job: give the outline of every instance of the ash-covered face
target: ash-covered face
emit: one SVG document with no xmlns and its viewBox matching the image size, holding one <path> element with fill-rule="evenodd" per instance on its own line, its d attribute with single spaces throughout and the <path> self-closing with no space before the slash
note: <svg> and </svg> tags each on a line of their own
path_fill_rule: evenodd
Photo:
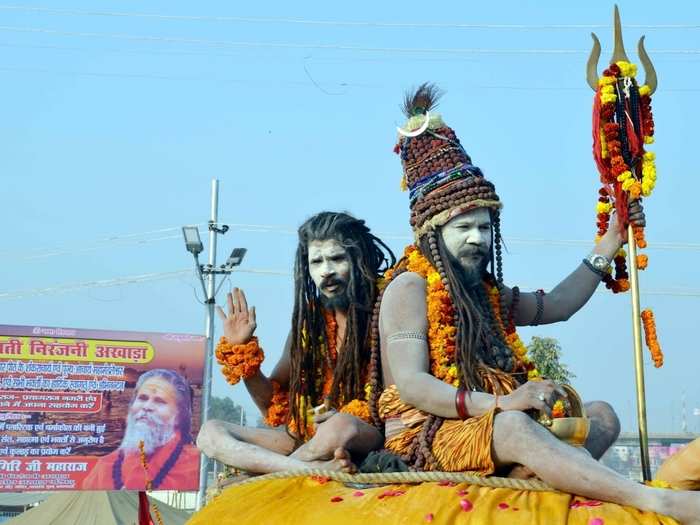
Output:
<svg viewBox="0 0 700 525">
<path fill-rule="evenodd" d="M 481 281 L 484 272 L 488 264 L 492 239 L 492 225 L 489 211 L 485 208 L 476 208 L 456 216 L 443 226 L 441 230 L 442 239 L 451 259 L 462 269 L 469 284 L 475 284 Z"/>
<path fill-rule="evenodd" d="M 346 309 L 348 305 L 347 289 L 350 276 L 351 264 L 348 252 L 339 241 L 332 239 L 326 240 L 313 240 L 308 243 L 308 257 L 309 271 L 312 279 L 321 294 L 322 301 L 326 307 Z"/>
</svg>

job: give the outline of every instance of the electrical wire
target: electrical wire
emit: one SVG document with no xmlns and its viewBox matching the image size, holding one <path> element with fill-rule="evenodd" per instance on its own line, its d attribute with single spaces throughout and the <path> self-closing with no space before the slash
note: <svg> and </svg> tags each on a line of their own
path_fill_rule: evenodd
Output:
<svg viewBox="0 0 700 525">
<path fill-rule="evenodd" d="M 58 8 L 49 8 L 41 6 L 0 5 L 0 10 L 30 12 L 54 15 L 157 19 L 158 20 L 222 22 L 268 24 L 292 24 L 326 26 L 370 27 L 385 28 L 486 29 L 509 30 L 520 30 L 605 29 L 611 28 L 609 24 L 541 24 L 537 25 L 523 24 L 485 24 L 410 22 L 341 21 L 294 18 L 247 17 L 233 16 L 191 15 L 175 15 L 151 13 L 97 11 L 89 10 Z M 668 29 L 674 30 L 681 29 L 699 29 L 700 25 L 696 24 L 624 24 L 622 28 L 647 29 L 651 30 Z"/>
<path fill-rule="evenodd" d="M 340 44 L 325 44 L 282 42 L 213 40 L 178 37 L 169 37 L 149 35 L 138 35 L 122 33 L 105 33 L 70 31 L 32 27 L 0 26 L 0 31 L 86 38 L 117 39 L 131 41 L 176 43 L 202 45 L 214 47 L 233 47 L 256 48 L 285 49 L 309 49 L 368 52 L 406 53 L 476 55 L 480 54 L 491 55 L 588 55 L 590 50 L 583 49 L 559 49 L 549 48 L 537 49 L 519 48 L 515 49 L 481 48 L 421 48 L 365 46 Z M 655 49 L 647 51 L 654 55 L 700 55 L 700 49 Z"/>
</svg>

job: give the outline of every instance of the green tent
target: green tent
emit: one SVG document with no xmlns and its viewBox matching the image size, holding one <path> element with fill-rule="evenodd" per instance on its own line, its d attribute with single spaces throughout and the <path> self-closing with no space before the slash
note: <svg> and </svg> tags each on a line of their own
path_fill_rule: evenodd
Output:
<svg viewBox="0 0 700 525">
<path fill-rule="evenodd" d="M 82 492 L 65 492 L 55 493 L 36 507 L 6 522 L 5 525 L 126 525 L 136 525 L 138 517 L 138 493 L 125 491 L 84 491 Z M 155 502 L 161 514 L 163 525 L 184 525 L 191 515 L 187 512 L 170 506 L 162 502 L 149 498 L 151 502 L 151 511 Z M 158 523 L 152 510 L 153 522 Z"/>
</svg>

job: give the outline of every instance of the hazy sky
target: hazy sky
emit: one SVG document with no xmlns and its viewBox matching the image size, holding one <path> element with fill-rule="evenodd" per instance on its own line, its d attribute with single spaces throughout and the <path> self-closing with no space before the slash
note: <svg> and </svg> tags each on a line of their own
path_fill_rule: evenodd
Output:
<svg viewBox="0 0 700 525">
<path fill-rule="evenodd" d="M 612 5 L 606 2 L 461 2 L 434 4 L 419 2 L 95 2 L 66 1 L 0 5 L 0 79 L 4 103 L 0 123 L 3 238 L 0 286 L 0 323 L 124 330 L 203 333 L 204 313 L 199 286 L 191 272 L 107 287 L 51 288 L 191 269 L 193 263 L 182 242 L 179 226 L 208 220 L 210 180 L 221 179 L 221 219 L 233 227 L 220 241 L 219 259 L 235 246 L 248 247 L 248 256 L 231 282 L 244 288 L 258 309 L 259 335 L 267 356 L 263 370 L 272 369 L 290 325 L 295 228 L 308 216 L 322 209 L 346 210 L 361 217 L 399 253 L 410 238 L 407 195 L 398 191 L 402 167 L 393 151 L 403 92 L 423 81 L 433 81 L 446 90 L 440 111 L 504 200 L 503 231 L 509 251 L 505 258 L 506 283 L 526 289 L 552 288 L 589 253 L 594 233 L 597 175 L 591 155 L 591 91 L 584 79 L 592 29 L 603 41 L 602 65 L 610 56 Z M 700 407 L 696 328 L 700 283 L 696 271 L 699 252 L 697 138 L 700 50 L 700 8 L 696 2 L 620 2 L 630 58 L 642 33 L 659 75 L 659 88 L 653 100 L 659 180 L 656 193 L 646 202 L 650 265 L 642 277 L 643 307 L 653 307 L 667 364 L 657 371 L 645 353 L 650 430 L 680 431 L 682 392 L 686 392 L 689 429 L 700 430 L 693 408 Z M 620 412 L 624 430 L 635 429 L 635 399 L 629 297 L 600 293 L 567 323 L 521 330 L 525 342 L 533 335 L 558 337 L 584 398 L 609 400 Z M 216 369 L 214 395 L 227 395 L 257 415 L 243 385 L 228 387 Z M 270 270 L 278 274 L 246 273 L 252 270 Z"/>
</svg>

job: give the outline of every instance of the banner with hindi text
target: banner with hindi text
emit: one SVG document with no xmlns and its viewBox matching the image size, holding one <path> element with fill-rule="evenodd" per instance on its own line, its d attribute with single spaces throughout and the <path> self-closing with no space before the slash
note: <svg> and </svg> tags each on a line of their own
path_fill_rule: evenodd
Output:
<svg viewBox="0 0 700 525">
<path fill-rule="evenodd" d="M 107 490 L 145 490 L 149 481 L 152 489 L 197 490 L 199 478 L 199 454 L 192 440 L 199 427 L 206 339 L 202 336 L 185 334 L 128 332 L 0 325 L 0 491 Z"/>
</svg>

